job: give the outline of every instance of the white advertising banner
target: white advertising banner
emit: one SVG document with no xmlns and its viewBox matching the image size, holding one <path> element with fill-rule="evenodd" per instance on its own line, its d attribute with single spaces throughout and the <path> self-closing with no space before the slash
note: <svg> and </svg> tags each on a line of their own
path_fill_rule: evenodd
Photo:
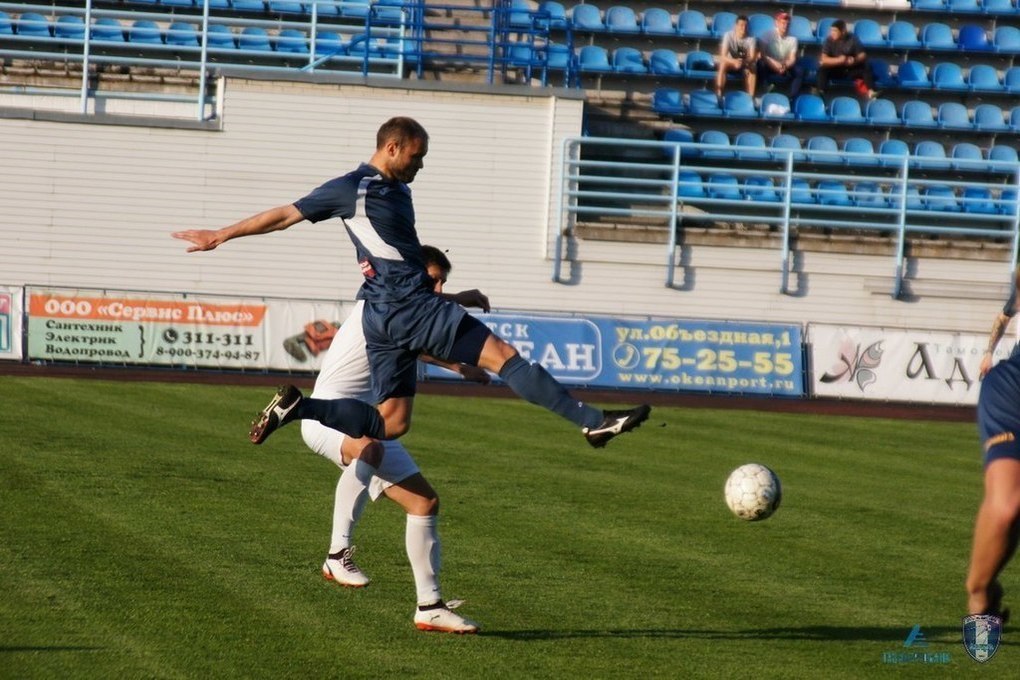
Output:
<svg viewBox="0 0 1020 680">
<path fill-rule="evenodd" d="M 350 310 L 338 302 L 186 295 L 143 292 L 28 287 L 27 291 L 28 323 L 27 355 L 30 359 L 110 364 L 296 371 L 317 371 L 338 326 Z"/>
<path fill-rule="evenodd" d="M 987 335 L 809 324 L 808 333 L 812 362 L 812 393 L 817 396 L 941 404 L 976 405 L 980 384 L 978 378 L 981 359 L 987 344 Z M 996 360 L 1006 359 L 1013 345 L 1007 337 L 997 350 Z"/>
<path fill-rule="evenodd" d="M 0 360 L 12 359 L 19 360 L 23 358 L 22 349 L 23 288 L 19 287 L 0 286 Z"/>
</svg>

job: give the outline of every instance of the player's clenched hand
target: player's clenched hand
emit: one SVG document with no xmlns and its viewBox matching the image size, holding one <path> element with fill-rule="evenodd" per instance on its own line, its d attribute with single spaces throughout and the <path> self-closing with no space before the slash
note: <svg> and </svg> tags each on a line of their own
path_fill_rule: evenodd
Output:
<svg viewBox="0 0 1020 680">
<path fill-rule="evenodd" d="M 188 241 L 192 244 L 186 251 L 191 252 L 212 250 L 223 242 L 218 236 L 217 231 L 211 230 L 188 230 L 171 233 L 172 237 L 183 240 Z"/>
<path fill-rule="evenodd" d="M 453 295 L 452 299 L 462 306 L 467 307 L 476 307 L 480 308 L 485 312 L 490 312 L 490 306 L 488 298 L 482 293 L 476 289 L 462 291 Z"/>
</svg>

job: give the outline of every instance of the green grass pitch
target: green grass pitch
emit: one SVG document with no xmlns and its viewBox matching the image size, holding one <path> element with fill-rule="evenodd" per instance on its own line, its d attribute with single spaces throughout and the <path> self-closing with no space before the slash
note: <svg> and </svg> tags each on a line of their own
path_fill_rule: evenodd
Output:
<svg viewBox="0 0 1020 680">
<path fill-rule="evenodd" d="M 467 599 L 463 610 L 485 627 L 482 636 L 421 634 L 411 624 L 415 593 L 403 546 L 403 515 L 384 500 L 368 507 L 357 538 L 359 563 L 374 582 L 364 591 L 345 590 L 325 581 L 318 572 L 327 547 L 337 469 L 303 447 L 297 427 L 284 428 L 260 448 L 247 443 L 247 423 L 273 392 L 267 388 L 0 377 L 0 584 L 0 677 L 21 678 L 652 678 L 739 678 L 1015 677 L 1020 664 L 1020 640 L 1009 626 L 997 655 L 985 665 L 970 660 L 960 643 L 963 590 L 973 519 L 982 483 L 974 425 L 657 407 L 646 426 L 598 451 L 588 448 L 574 427 L 522 401 L 420 396 L 408 445 L 441 498 L 445 596 Z M 729 470 L 751 460 L 772 466 L 784 482 L 783 507 L 766 522 L 745 523 L 728 514 L 721 494 Z M 886 654 L 917 651 L 948 655 L 949 663 L 888 663 Z M 1004 579 L 1008 602 L 1020 607 L 1020 565 L 1014 563 Z M 919 624 L 929 646 L 904 648 L 904 639 Z"/>
</svg>

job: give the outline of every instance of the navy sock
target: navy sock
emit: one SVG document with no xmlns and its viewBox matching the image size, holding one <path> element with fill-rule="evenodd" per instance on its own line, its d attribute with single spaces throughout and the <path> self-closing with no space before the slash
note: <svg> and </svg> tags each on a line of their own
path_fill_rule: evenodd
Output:
<svg viewBox="0 0 1020 680">
<path fill-rule="evenodd" d="M 578 401 L 540 365 L 531 363 L 524 359 L 520 355 L 516 355 L 505 363 L 499 373 L 500 378 L 519 396 L 531 403 L 544 407 L 581 427 L 597 427 L 603 419 L 602 411 Z"/>
<path fill-rule="evenodd" d="M 330 399 L 303 398 L 298 407 L 296 418 L 315 420 L 326 426 L 355 438 L 367 436 L 379 439 L 385 438 L 385 424 L 377 409 L 364 402 L 352 398 Z"/>
</svg>

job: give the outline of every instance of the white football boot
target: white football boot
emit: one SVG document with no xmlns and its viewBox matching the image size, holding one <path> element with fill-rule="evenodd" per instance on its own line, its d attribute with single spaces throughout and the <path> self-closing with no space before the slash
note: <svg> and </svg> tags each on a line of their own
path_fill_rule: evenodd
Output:
<svg viewBox="0 0 1020 680">
<path fill-rule="evenodd" d="M 458 600 L 452 600 L 446 604 L 442 601 L 423 609 L 419 607 L 415 613 L 414 619 L 415 625 L 419 630 L 454 633 L 459 634 L 474 634 L 480 630 L 479 624 L 452 611 L 463 603 Z"/>
<path fill-rule="evenodd" d="M 337 553 L 330 554 L 325 561 L 322 568 L 324 578 L 347 587 L 360 588 L 369 585 L 370 580 L 360 569 L 353 560 L 354 546 L 343 549 Z"/>
</svg>

